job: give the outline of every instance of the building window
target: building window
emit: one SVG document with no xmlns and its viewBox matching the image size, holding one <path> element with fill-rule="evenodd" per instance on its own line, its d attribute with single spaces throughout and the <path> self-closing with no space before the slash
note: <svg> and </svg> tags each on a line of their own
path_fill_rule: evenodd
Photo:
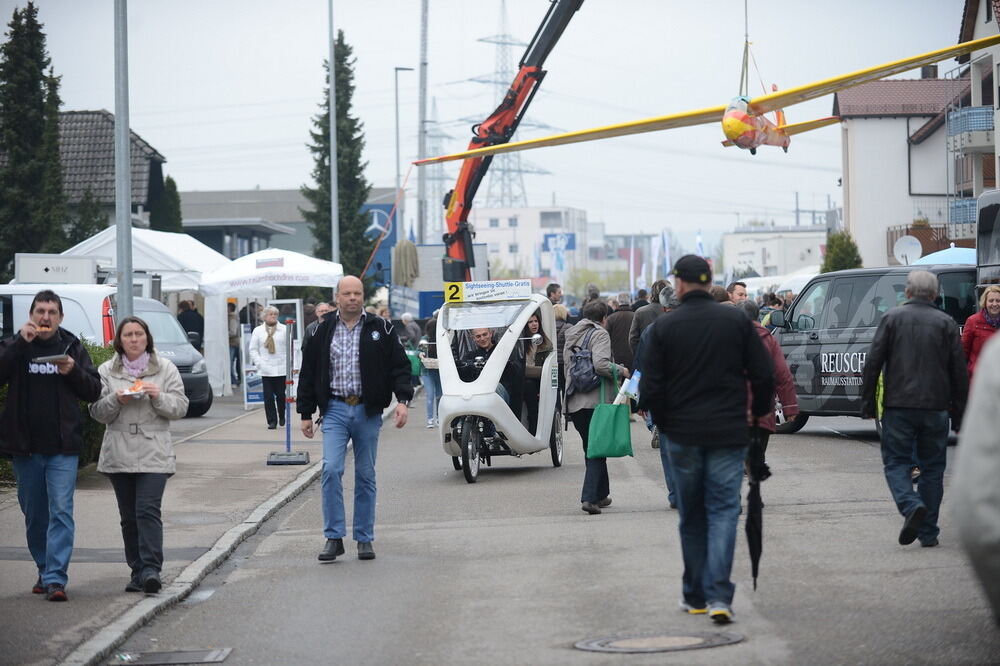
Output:
<svg viewBox="0 0 1000 666">
<path fill-rule="evenodd" d="M 515 216 L 508 218 L 508 226 L 511 227 L 517 227 L 518 225 L 518 218 Z"/>
<path fill-rule="evenodd" d="M 256 252 L 262 249 L 260 236 L 253 236 L 251 240 L 251 251 Z"/>
<path fill-rule="evenodd" d="M 562 211 L 542 211 L 540 214 L 540 226 L 543 228 L 561 228 L 563 225 Z"/>
<path fill-rule="evenodd" d="M 490 218 L 489 221 L 489 227 L 492 228 L 498 228 L 499 226 L 499 218 Z"/>
<path fill-rule="evenodd" d="M 519 248 L 517 243 L 510 243 L 508 246 L 508 252 L 511 254 L 517 254 Z"/>
</svg>

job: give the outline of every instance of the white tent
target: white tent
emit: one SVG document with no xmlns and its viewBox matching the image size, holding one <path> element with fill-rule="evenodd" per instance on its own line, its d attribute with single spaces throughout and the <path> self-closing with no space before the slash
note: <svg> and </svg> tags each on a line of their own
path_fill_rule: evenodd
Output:
<svg viewBox="0 0 1000 666">
<path fill-rule="evenodd" d="M 228 258 L 187 234 L 163 232 L 139 228 L 132 228 L 132 262 L 134 271 L 144 271 L 162 276 L 161 288 L 165 292 L 197 290 L 203 272 L 218 269 L 230 263 Z M 117 229 L 113 226 L 105 229 L 62 253 L 66 255 L 77 255 L 101 257 L 111 257 L 115 263 L 117 255 Z"/>
<path fill-rule="evenodd" d="M 226 298 L 235 297 L 251 298 L 256 297 L 271 298 L 273 286 L 315 286 L 335 288 L 344 272 L 340 264 L 277 248 L 270 248 L 241 257 L 213 271 L 203 274 L 198 288 L 205 297 L 205 326 L 204 347 L 210 382 L 216 395 L 227 395 L 231 393 L 229 362 Z"/>
</svg>

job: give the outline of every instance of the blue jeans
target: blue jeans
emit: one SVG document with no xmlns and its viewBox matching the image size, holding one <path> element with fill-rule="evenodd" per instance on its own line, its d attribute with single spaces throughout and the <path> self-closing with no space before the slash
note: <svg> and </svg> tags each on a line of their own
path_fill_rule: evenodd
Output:
<svg viewBox="0 0 1000 666">
<path fill-rule="evenodd" d="M 677 507 L 677 499 L 675 489 L 675 484 L 673 479 L 669 457 L 667 450 L 667 446 L 668 440 L 664 434 L 659 433 L 660 451 L 661 462 L 668 494 L 668 502 L 671 507 Z"/>
<path fill-rule="evenodd" d="M 230 354 L 230 364 L 231 384 L 236 385 L 240 384 L 240 347 L 236 346 L 229 346 Z"/>
<path fill-rule="evenodd" d="M 21 509 L 25 517 L 27 546 L 35 562 L 44 585 L 55 584 L 67 585 L 68 577 L 68 568 L 73 549 L 75 525 L 73 517 L 73 502 L 79 459 L 77 455 L 45 455 L 35 454 L 27 456 L 14 456 L 12 463 L 17 482 L 18 498 Z"/>
<path fill-rule="evenodd" d="M 949 414 L 945 411 L 915 409 L 885 408 L 883 416 L 881 448 L 886 480 L 898 510 L 904 516 L 908 515 L 921 505 L 926 506 L 927 514 L 918 532 L 918 539 L 923 543 L 932 542 L 939 534 L 937 522 L 943 494 L 943 477 L 946 465 L 947 439 L 949 431 Z M 914 461 L 914 452 L 921 471 L 918 483 L 918 490 L 914 491 L 910 471 Z"/>
<path fill-rule="evenodd" d="M 437 408 L 442 392 L 439 370 L 433 369 L 428 369 L 421 377 L 424 389 L 426 402 L 427 420 L 430 421 L 436 419 L 438 414 Z"/>
<path fill-rule="evenodd" d="M 680 518 L 679 528 L 684 563 L 683 586 L 683 599 L 692 606 L 699 607 L 714 603 L 731 605 L 736 586 L 730 580 L 740 508 L 740 496 L 747 446 L 716 448 L 683 445 L 667 439 L 660 449 L 668 452 L 671 474 L 675 487 Z"/>
<path fill-rule="evenodd" d="M 353 442 L 355 472 L 353 527 L 353 539 L 359 542 L 370 542 L 374 540 L 374 524 L 376 500 L 376 485 L 375 466 L 379 434 L 382 424 L 382 413 L 378 412 L 369 416 L 363 404 L 353 406 L 331 399 L 322 418 L 321 427 L 323 434 L 323 464 L 321 480 L 325 538 L 343 538 L 346 534 L 346 526 L 342 479 L 345 468 L 346 451 L 348 440 Z"/>
</svg>

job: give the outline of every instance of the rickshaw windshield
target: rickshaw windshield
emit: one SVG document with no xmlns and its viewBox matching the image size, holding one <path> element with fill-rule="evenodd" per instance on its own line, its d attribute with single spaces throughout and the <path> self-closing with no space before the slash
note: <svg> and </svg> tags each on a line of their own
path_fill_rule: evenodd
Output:
<svg viewBox="0 0 1000 666">
<path fill-rule="evenodd" d="M 449 330 L 470 330 L 476 328 L 506 328 L 512 323 L 526 306 L 536 306 L 532 301 L 504 301 L 488 303 L 460 303 L 450 304 L 443 310 L 444 319 L 443 326 Z"/>
</svg>

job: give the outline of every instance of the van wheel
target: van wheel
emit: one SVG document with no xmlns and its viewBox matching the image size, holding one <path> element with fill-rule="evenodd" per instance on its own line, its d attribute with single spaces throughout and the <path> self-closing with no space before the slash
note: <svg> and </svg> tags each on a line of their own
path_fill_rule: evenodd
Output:
<svg viewBox="0 0 1000 666">
<path fill-rule="evenodd" d="M 189 403 L 189 406 L 185 416 L 187 418 L 199 417 L 204 415 L 209 410 L 213 403 L 213 395 L 210 390 L 207 400 L 200 403 Z"/>
<path fill-rule="evenodd" d="M 550 440 L 550 450 L 553 467 L 559 467 L 562 465 L 563 453 L 563 444 L 562 431 L 559 425 L 559 416 L 557 413 L 553 418 Z"/>
<path fill-rule="evenodd" d="M 792 434 L 799 431 L 804 426 L 808 420 L 808 415 L 800 414 L 790 420 L 780 424 L 776 424 L 776 428 L 775 430 L 777 434 Z"/>
</svg>

